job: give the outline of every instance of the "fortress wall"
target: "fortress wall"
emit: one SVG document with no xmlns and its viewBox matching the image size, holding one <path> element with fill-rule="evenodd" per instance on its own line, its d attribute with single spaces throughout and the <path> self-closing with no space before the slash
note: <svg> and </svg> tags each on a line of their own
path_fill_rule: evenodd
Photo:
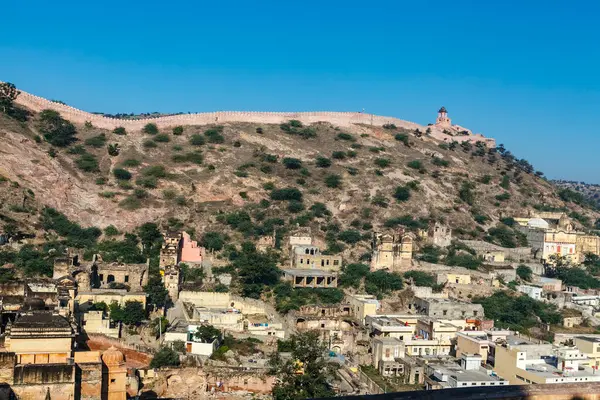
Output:
<svg viewBox="0 0 600 400">
<path fill-rule="evenodd" d="M 159 128 L 170 127 L 180 125 L 197 125 L 218 124 L 230 122 L 249 122 L 254 123 L 277 124 L 293 119 L 299 120 L 305 124 L 309 124 L 324 121 L 340 127 L 345 127 L 360 123 L 370 125 L 379 126 L 392 123 L 399 127 L 410 129 L 425 129 L 421 125 L 391 117 L 379 116 L 355 112 L 264 112 L 226 111 L 191 114 L 185 114 L 135 120 L 129 120 L 110 118 L 86 112 L 67 105 L 54 102 L 28 93 L 22 92 L 15 102 L 37 112 L 47 109 L 51 109 L 58 112 L 66 119 L 74 123 L 83 124 L 88 121 L 98 128 L 111 129 L 121 126 L 130 131 L 140 130 L 149 122 L 155 123 Z"/>
<path fill-rule="evenodd" d="M 164 128 L 182 125 L 203 125 L 242 122 L 265 124 L 278 124 L 293 119 L 299 120 L 304 124 L 310 124 L 320 122 L 328 122 L 335 126 L 344 127 L 350 127 L 355 124 L 364 124 L 380 127 L 386 124 L 394 124 L 400 128 L 425 131 L 427 127 L 411 122 L 392 117 L 380 116 L 357 112 L 262 112 L 240 111 L 224 111 L 204 113 L 184 114 L 134 120 L 110 118 L 86 112 L 64 104 L 53 102 L 41 97 L 22 91 L 15 102 L 36 112 L 46 109 L 51 109 L 60 113 L 62 117 L 74 123 L 83 124 L 89 121 L 96 127 L 111 130 L 117 127 L 123 127 L 129 131 L 139 131 L 148 123 L 152 122 L 160 128 Z M 432 125 L 430 137 L 448 143 L 453 141 L 474 143 L 481 141 L 491 148 L 496 146 L 495 140 L 479 134 L 471 135 L 459 135 L 455 136 L 444 133 L 442 129 Z"/>
</svg>

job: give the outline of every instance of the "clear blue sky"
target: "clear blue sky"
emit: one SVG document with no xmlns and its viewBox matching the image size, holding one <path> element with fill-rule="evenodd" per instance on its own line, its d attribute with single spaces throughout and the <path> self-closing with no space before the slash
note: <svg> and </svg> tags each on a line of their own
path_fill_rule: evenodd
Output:
<svg viewBox="0 0 600 400">
<path fill-rule="evenodd" d="M 88 111 L 121 112 L 197 112 L 223 110 L 297 111 L 314 110 L 351 111 L 364 109 L 375 114 L 394 116 L 424 124 L 432 122 L 440 105 L 446 106 L 454 122 L 494 138 L 550 177 L 600 183 L 599 169 L 600 49 L 600 2 L 587 0 L 421 1 L 322 1 L 139 1 L 3 0 L 0 33 L 0 80 L 10 81 L 25 90 L 44 97 L 61 100 Z"/>
</svg>

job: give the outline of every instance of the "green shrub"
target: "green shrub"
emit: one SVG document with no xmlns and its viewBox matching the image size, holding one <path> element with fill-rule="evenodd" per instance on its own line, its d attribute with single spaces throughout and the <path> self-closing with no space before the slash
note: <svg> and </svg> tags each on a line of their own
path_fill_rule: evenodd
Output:
<svg viewBox="0 0 600 400">
<path fill-rule="evenodd" d="M 356 151 L 350 150 L 346 152 L 346 154 L 349 158 L 353 158 L 357 157 L 358 153 Z"/>
<path fill-rule="evenodd" d="M 377 158 L 374 160 L 374 164 L 379 167 L 381 168 L 385 168 L 389 166 L 391 163 L 392 162 L 388 159 L 384 158 Z"/>
<path fill-rule="evenodd" d="M 492 179 L 491 175 L 490 175 L 487 174 L 482 177 L 480 177 L 482 178 L 478 181 L 484 184 L 488 184 L 490 183 Z"/>
<path fill-rule="evenodd" d="M 465 181 L 464 181 L 459 191 L 459 196 L 461 200 L 468 204 L 472 206 L 475 202 L 475 192 L 473 191 L 475 187 L 475 184 L 471 182 Z"/>
<path fill-rule="evenodd" d="M 40 131 L 43 135 L 45 140 L 52 145 L 58 147 L 66 147 L 68 146 L 77 140 L 75 136 L 77 133 L 75 126 L 70 122 L 62 118 L 57 111 L 46 109 L 39 114 L 39 119 L 40 119 L 38 127 Z"/>
<path fill-rule="evenodd" d="M 449 161 L 436 157 L 434 157 L 432 161 L 433 164 L 437 166 L 446 167 L 450 166 L 449 165 Z"/>
<path fill-rule="evenodd" d="M 316 160 L 316 166 L 320 168 L 327 168 L 331 166 L 332 164 L 332 163 L 330 159 L 325 157 L 319 156 Z"/>
<path fill-rule="evenodd" d="M 170 141 L 170 137 L 166 134 L 158 134 L 152 139 L 156 142 L 164 143 Z"/>
<path fill-rule="evenodd" d="M 67 149 L 67 153 L 72 154 L 80 155 L 86 153 L 86 148 L 81 145 L 76 145 Z"/>
<path fill-rule="evenodd" d="M 274 182 L 267 182 L 263 184 L 263 188 L 266 190 L 272 190 L 276 187 L 275 186 Z"/>
<path fill-rule="evenodd" d="M 347 167 L 347 171 L 349 175 L 354 176 L 358 174 L 359 170 L 357 168 L 351 167 Z"/>
<path fill-rule="evenodd" d="M 120 234 L 120 233 L 117 228 L 113 225 L 110 225 L 105 228 L 104 229 L 104 235 L 107 236 L 116 236 Z"/>
<path fill-rule="evenodd" d="M 326 186 L 330 188 L 338 188 L 340 187 L 342 183 L 342 179 L 340 175 L 334 174 L 330 174 L 326 176 L 324 181 Z"/>
<path fill-rule="evenodd" d="M 158 181 L 156 177 L 152 176 L 143 176 L 136 179 L 136 184 L 143 187 L 148 188 L 156 188 L 158 184 Z"/>
<path fill-rule="evenodd" d="M 157 146 L 156 142 L 155 142 L 152 140 L 145 140 L 143 143 L 144 148 L 148 149 L 152 148 L 156 148 Z"/>
<path fill-rule="evenodd" d="M 177 191 L 176 191 L 173 189 L 167 189 L 163 190 L 163 198 L 169 200 L 170 200 L 174 199 L 177 195 Z"/>
<path fill-rule="evenodd" d="M 288 169 L 293 169 L 291 170 L 300 169 L 302 166 L 302 161 L 296 158 L 294 158 L 286 157 L 282 159 L 282 164 Z"/>
<path fill-rule="evenodd" d="M 360 232 L 355 230 L 347 230 L 343 231 L 338 234 L 338 239 L 346 243 L 350 244 L 354 244 L 359 242 L 362 238 L 362 236 Z"/>
<path fill-rule="evenodd" d="M 199 134 L 195 134 L 191 136 L 189 141 L 191 145 L 198 146 L 204 145 L 205 143 L 205 137 Z"/>
<path fill-rule="evenodd" d="M 397 199 L 399 201 L 406 201 L 410 199 L 411 195 L 410 190 L 408 187 L 404 186 L 397 186 L 395 190 L 393 197 Z"/>
<path fill-rule="evenodd" d="M 285 200 L 293 200 L 302 201 L 302 193 L 296 188 L 289 187 L 287 188 L 279 189 L 275 189 L 271 192 L 270 196 L 272 200 L 284 201 Z"/>
<path fill-rule="evenodd" d="M 219 144 L 226 142 L 224 138 L 221 134 L 223 130 L 223 126 L 218 126 L 211 129 L 205 130 L 204 134 L 207 138 L 208 143 Z"/>
<path fill-rule="evenodd" d="M 202 153 L 198 151 L 199 152 L 190 152 L 183 154 L 177 154 L 172 156 L 172 161 L 178 163 L 183 163 L 188 162 L 200 165 L 201 164 L 203 163 L 203 157 Z"/>
<path fill-rule="evenodd" d="M 120 135 L 126 135 L 127 133 L 125 128 L 123 127 L 118 127 L 113 130 L 113 134 Z"/>
<path fill-rule="evenodd" d="M 332 152 L 332 158 L 340 160 L 342 160 L 346 158 L 346 153 L 343 151 L 336 151 Z"/>
<path fill-rule="evenodd" d="M 352 142 L 356 140 L 351 134 L 345 133 L 340 133 L 336 136 L 337 138 L 338 139 L 348 141 L 352 141 Z"/>
<path fill-rule="evenodd" d="M 157 125 L 153 123 L 147 123 L 142 130 L 142 132 L 146 134 L 153 135 L 157 134 L 159 131 Z"/>
<path fill-rule="evenodd" d="M 287 210 L 292 213 L 297 213 L 302 211 L 305 209 L 304 205 L 301 201 L 295 200 L 290 200 L 288 204 Z"/>
<path fill-rule="evenodd" d="M 501 187 L 504 189 L 508 190 L 510 186 L 510 178 L 506 175 L 504 175 L 501 181 L 500 186 Z"/>
<path fill-rule="evenodd" d="M 80 156 L 75 162 L 77 167 L 82 170 L 86 172 L 99 172 L 99 165 L 97 160 L 95 156 L 89 153 L 85 153 Z"/>
<path fill-rule="evenodd" d="M 156 165 L 154 166 L 149 166 L 143 169 L 142 168 L 141 174 L 144 176 L 151 176 L 159 178 L 163 178 L 167 177 L 167 173 L 165 167 L 161 165 Z"/>
<path fill-rule="evenodd" d="M 183 134 L 184 130 L 183 126 L 177 126 L 172 129 L 173 135 L 179 136 Z"/>
<path fill-rule="evenodd" d="M 105 145 L 107 140 L 105 134 L 101 134 L 96 136 L 86 139 L 84 143 L 89 146 L 97 148 L 105 147 L 103 146 Z"/>
<path fill-rule="evenodd" d="M 139 199 L 143 199 L 148 197 L 148 193 L 146 190 L 138 188 L 137 187 L 134 191 L 134 196 Z"/>
<path fill-rule="evenodd" d="M 141 163 L 142 162 L 136 159 L 127 159 L 122 162 L 123 167 L 124 166 L 131 167 L 135 167 L 140 165 Z"/>
<path fill-rule="evenodd" d="M 385 124 L 382 126 L 384 129 L 391 130 L 396 130 L 397 128 L 397 126 L 396 125 L 392 123 L 387 123 L 389 124 Z"/>
<path fill-rule="evenodd" d="M 408 135 L 399 133 L 394 136 L 395 140 L 402 142 L 404 145 L 408 147 L 409 145 L 409 140 Z"/>
<path fill-rule="evenodd" d="M 424 168 L 423 163 L 419 160 L 413 160 L 409 162 L 408 161 L 407 166 L 412 169 L 420 170 Z"/>
<path fill-rule="evenodd" d="M 510 193 L 506 192 L 503 193 L 495 196 L 495 199 L 499 201 L 505 201 L 510 199 L 511 197 Z"/>
<path fill-rule="evenodd" d="M 116 168 L 113 170 L 113 174 L 117 180 L 130 180 L 132 176 L 132 174 L 128 171 L 122 168 Z"/>
<path fill-rule="evenodd" d="M 107 191 L 103 191 L 105 192 L 100 192 L 99 195 L 104 198 L 111 198 L 115 197 L 116 193 L 115 192 Z"/>
</svg>

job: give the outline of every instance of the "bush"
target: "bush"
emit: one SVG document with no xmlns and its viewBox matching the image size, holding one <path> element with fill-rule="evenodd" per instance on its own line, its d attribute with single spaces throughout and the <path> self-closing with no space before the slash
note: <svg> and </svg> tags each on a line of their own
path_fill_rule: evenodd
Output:
<svg viewBox="0 0 600 400">
<path fill-rule="evenodd" d="M 202 246 L 210 250 L 219 251 L 222 249 L 225 243 L 226 239 L 224 235 L 220 233 L 216 232 L 208 231 L 203 236 L 200 242 L 201 242 Z"/>
<path fill-rule="evenodd" d="M 170 141 L 170 137 L 166 134 L 158 134 L 152 139 L 156 142 L 164 143 Z"/>
<path fill-rule="evenodd" d="M 332 152 L 332 158 L 340 160 L 342 160 L 346 158 L 346 153 L 342 151 L 336 151 Z"/>
<path fill-rule="evenodd" d="M 404 186 L 398 186 L 396 188 L 393 196 L 399 201 L 406 201 L 410 199 L 411 195 L 410 190 L 408 187 Z"/>
<path fill-rule="evenodd" d="M 123 127 L 118 127 L 113 130 L 113 134 L 120 135 L 126 135 L 127 133 L 125 128 Z"/>
<path fill-rule="evenodd" d="M 501 187 L 505 189 L 508 190 L 510 186 L 510 180 L 508 176 L 506 175 L 504 175 L 500 184 L 500 188 Z"/>
<path fill-rule="evenodd" d="M 39 130 L 43 135 L 45 140 L 52 145 L 58 147 L 66 147 L 68 146 L 77 140 L 75 136 L 77 132 L 74 125 L 61 117 L 59 113 L 53 110 L 43 110 L 40 114 Z"/>
<path fill-rule="evenodd" d="M 120 168 L 116 168 L 113 170 L 113 174 L 117 180 L 130 180 L 132 176 L 132 174 L 128 171 L 124 169 Z"/>
<path fill-rule="evenodd" d="M 224 137 L 221 134 L 223 130 L 223 126 L 217 126 L 217 127 L 210 129 L 206 130 L 204 133 L 205 137 L 206 136 L 209 143 L 218 144 L 224 143 L 225 141 Z"/>
<path fill-rule="evenodd" d="M 72 147 L 70 147 L 67 151 L 67 153 L 71 154 L 75 154 L 80 155 L 86 153 L 86 148 L 81 145 L 76 145 Z"/>
<path fill-rule="evenodd" d="M 295 200 L 291 200 L 288 205 L 287 210 L 292 213 L 297 213 L 304 210 L 304 204 L 300 201 Z"/>
<path fill-rule="evenodd" d="M 383 129 L 392 130 L 396 130 L 397 128 L 398 127 L 394 124 L 390 123 L 382 125 Z"/>
<path fill-rule="evenodd" d="M 296 158 L 285 157 L 287 158 L 283 158 L 282 163 L 287 169 L 293 169 L 291 170 L 300 169 L 302 166 L 302 161 Z"/>
<path fill-rule="evenodd" d="M 151 176 L 159 178 L 163 178 L 167 176 L 167 173 L 165 167 L 161 165 L 157 165 L 155 166 L 149 166 L 143 169 L 142 168 L 141 174 L 144 176 Z"/>
<path fill-rule="evenodd" d="M 413 169 L 420 170 L 424 168 L 423 163 L 419 160 L 413 160 L 407 163 L 407 165 L 408 167 Z"/>
<path fill-rule="evenodd" d="M 506 192 L 503 193 L 495 196 L 495 199 L 499 201 L 505 201 L 510 199 L 511 197 L 510 193 Z"/>
<path fill-rule="evenodd" d="M 256 129 L 256 133 L 259 134 L 263 134 L 263 128 L 261 127 L 257 127 Z"/>
<path fill-rule="evenodd" d="M 332 164 L 332 163 L 330 159 L 325 157 L 319 156 L 316 160 L 316 166 L 320 168 L 327 168 L 331 166 Z"/>
<path fill-rule="evenodd" d="M 516 270 L 517 275 L 523 280 L 526 281 L 531 281 L 532 277 L 532 272 L 531 268 L 526 265 L 519 265 Z"/>
<path fill-rule="evenodd" d="M 490 175 L 487 174 L 482 177 L 481 178 L 479 181 L 480 182 L 483 184 L 488 184 L 490 183 L 492 179 L 491 175 Z"/>
<path fill-rule="evenodd" d="M 353 141 L 352 142 L 356 140 L 351 134 L 345 133 L 339 133 L 336 137 L 341 140 L 349 141 Z"/>
<path fill-rule="evenodd" d="M 91 154 L 86 153 L 81 155 L 75 162 L 77 167 L 82 170 L 86 172 L 99 172 L 99 165 L 97 160 L 95 156 Z"/>
<path fill-rule="evenodd" d="M 350 244 L 354 244 L 359 242 L 362 238 L 362 236 L 360 232 L 355 230 L 347 230 L 343 231 L 338 234 L 338 239 L 346 243 Z"/>
<path fill-rule="evenodd" d="M 136 179 L 136 184 L 143 187 L 148 188 L 156 188 L 158 184 L 158 181 L 156 177 L 150 176 L 143 176 Z"/>
<path fill-rule="evenodd" d="M 105 228 L 104 229 L 104 235 L 109 236 L 116 236 L 120 234 L 120 233 L 116 227 L 112 225 L 110 225 Z"/>
<path fill-rule="evenodd" d="M 335 174 L 331 174 L 326 176 L 324 181 L 326 186 L 330 188 L 338 188 L 340 187 L 342 183 L 342 179 L 340 175 Z"/>
<path fill-rule="evenodd" d="M 142 162 L 136 159 L 127 159 L 121 164 L 124 166 L 131 167 L 135 167 L 140 165 L 141 163 Z"/>
<path fill-rule="evenodd" d="M 183 134 L 184 130 L 183 126 L 177 126 L 172 129 L 173 135 L 179 136 Z"/>
<path fill-rule="evenodd" d="M 183 154 L 177 154 L 172 156 L 172 161 L 178 163 L 183 163 L 188 162 L 200 165 L 201 164 L 203 163 L 203 157 L 202 153 L 198 151 L 199 152 L 190 152 Z"/>
<path fill-rule="evenodd" d="M 443 167 L 448 167 L 449 165 L 449 161 L 442 159 L 438 157 L 434 157 L 432 161 L 433 165 Z"/>
<path fill-rule="evenodd" d="M 374 163 L 377 167 L 384 168 L 388 167 L 391 163 L 392 162 L 388 159 L 382 158 L 376 158 L 374 161 Z"/>
<path fill-rule="evenodd" d="M 205 143 L 205 137 L 199 134 L 195 134 L 191 136 L 189 141 L 191 145 L 198 146 L 204 145 Z"/>
<path fill-rule="evenodd" d="M 96 136 L 86 139 L 84 143 L 86 145 L 98 148 L 104 147 L 106 140 L 107 140 L 105 134 L 101 134 Z"/>
<path fill-rule="evenodd" d="M 399 133 L 394 136 L 395 140 L 402 142 L 404 145 L 408 147 L 409 145 L 409 140 L 408 135 Z"/>
<path fill-rule="evenodd" d="M 270 196 L 272 200 L 282 201 L 287 200 L 291 200 L 302 201 L 302 193 L 298 189 L 289 187 L 290 188 L 276 189 L 272 190 Z"/>
<path fill-rule="evenodd" d="M 124 209 L 127 210 L 135 210 L 141 208 L 142 205 L 139 199 L 134 196 L 128 196 L 120 202 L 119 201 L 119 206 Z"/>
<path fill-rule="evenodd" d="M 475 194 L 473 190 L 475 186 L 472 182 L 464 181 L 459 191 L 459 195 L 460 199 L 469 205 L 473 205 L 475 201 Z"/>
<path fill-rule="evenodd" d="M 158 147 L 157 146 L 156 142 L 155 142 L 152 140 L 147 140 L 143 142 L 143 147 L 147 149 L 154 148 Z"/>
<path fill-rule="evenodd" d="M 142 130 L 143 133 L 153 135 L 157 134 L 159 131 L 157 125 L 153 123 L 147 123 Z"/>
</svg>

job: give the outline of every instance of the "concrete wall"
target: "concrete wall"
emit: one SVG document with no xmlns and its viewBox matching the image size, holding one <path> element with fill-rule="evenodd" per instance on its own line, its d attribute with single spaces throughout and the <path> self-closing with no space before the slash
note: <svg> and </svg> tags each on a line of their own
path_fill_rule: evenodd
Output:
<svg viewBox="0 0 600 400">
<path fill-rule="evenodd" d="M 229 293 L 205 292 L 195 291 L 187 291 L 185 290 L 180 292 L 179 297 L 180 301 L 188 302 L 198 306 L 210 308 L 227 308 L 232 307 L 238 309 L 244 314 L 266 314 L 267 310 L 266 305 L 262 302 L 258 300 L 232 295 Z"/>
</svg>

